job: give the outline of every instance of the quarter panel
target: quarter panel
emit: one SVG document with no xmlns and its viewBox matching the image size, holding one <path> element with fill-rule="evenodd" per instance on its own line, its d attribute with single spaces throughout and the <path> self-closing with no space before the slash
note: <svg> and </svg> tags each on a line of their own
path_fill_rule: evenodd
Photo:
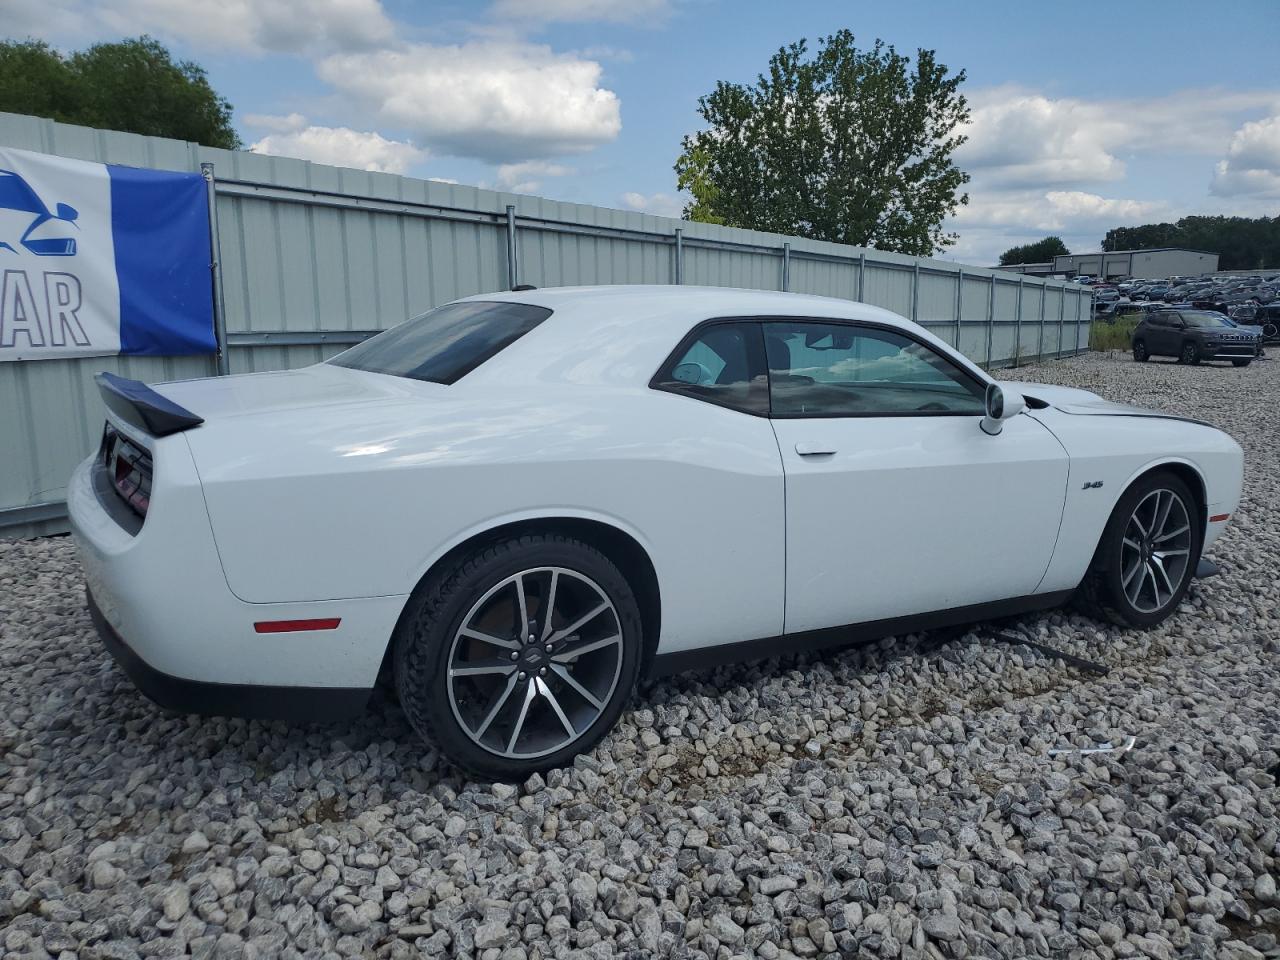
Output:
<svg viewBox="0 0 1280 960">
<path fill-rule="evenodd" d="M 320 418 L 303 411 L 279 411 L 250 438 L 244 419 L 232 428 L 214 421 L 188 434 L 201 476 L 217 545 L 231 591 L 248 602 L 295 602 L 407 594 L 438 556 L 474 533 L 517 519 L 570 515 L 600 519 L 632 534 L 650 553 L 663 599 L 662 652 L 704 643 L 728 642 L 781 633 L 784 583 L 783 480 L 777 445 L 768 421 L 687 398 L 641 388 L 593 390 L 580 384 L 504 392 L 486 399 L 460 392 L 456 399 L 437 392 L 420 400 L 327 409 Z"/>
</svg>

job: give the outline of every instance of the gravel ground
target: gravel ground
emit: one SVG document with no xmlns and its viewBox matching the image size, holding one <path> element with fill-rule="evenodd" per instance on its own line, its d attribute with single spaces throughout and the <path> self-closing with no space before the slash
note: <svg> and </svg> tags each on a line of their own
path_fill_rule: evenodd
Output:
<svg viewBox="0 0 1280 960">
<path fill-rule="evenodd" d="M 1015 372 L 1208 419 L 1230 430 L 1247 448 L 1246 496 L 1229 533 L 1212 551 L 1225 573 L 1195 586 L 1177 617 L 1151 633 L 1126 632 L 1062 612 L 1017 620 L 1011 630 L 1112 667 L 1102 678 L 1023 646 L 995 642 L 993 627 L 905 639 L 819 658 L 796 657 L 674 679 L 643 692 L 615 732 L 576 766 L 515 787 L 469 784 L 417 744 L 397 707 L 382 696 L 358 724 L 303 727 L 168 715 L 143 700 L 98 646 L 83 608 L 81 575 L 67 538 L 0 544 L 0 948 L 5 956 L 105 957 L 448 956 L 484 958 L 945 956 L 1279 957 L 1280 897 L 1277 893 L 1280 654 L 1280 446 L 1274 409 L 1280 402 L 1280 363 L 1192 368 L 1091 356 Z M 1131 753 L 1047 756 L 1049 748 L 1123 739 L 1138 738 Z"/>
</svg>

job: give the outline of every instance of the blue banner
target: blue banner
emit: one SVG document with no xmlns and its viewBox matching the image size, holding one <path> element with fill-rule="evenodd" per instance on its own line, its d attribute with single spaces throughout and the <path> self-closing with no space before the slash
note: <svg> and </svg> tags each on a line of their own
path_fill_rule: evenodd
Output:
<svg viewBox="0 0 1280 960">
<path fill-rule="evenodd" d="M 0 147 L 0 361 L 115 354 L 161 356 L 215 352 L 206 184 L 199 174 L 151 170 L 88 162 Z"/>
</svg>

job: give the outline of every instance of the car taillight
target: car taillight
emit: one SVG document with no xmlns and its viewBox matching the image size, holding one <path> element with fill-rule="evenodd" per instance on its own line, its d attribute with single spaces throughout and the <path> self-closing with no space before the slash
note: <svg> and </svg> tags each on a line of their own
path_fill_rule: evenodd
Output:
<svg viewBox="0 0 1280 960">
<path fill-rule="evenodd" d="M 135 514 L 145 518 L 149 508 L 153 468 L 150 454 L 124 437 L 109 426 L 104 433 L 102 453 L 104 465 L 110 474 L 113 489 Z"/>
</svg>

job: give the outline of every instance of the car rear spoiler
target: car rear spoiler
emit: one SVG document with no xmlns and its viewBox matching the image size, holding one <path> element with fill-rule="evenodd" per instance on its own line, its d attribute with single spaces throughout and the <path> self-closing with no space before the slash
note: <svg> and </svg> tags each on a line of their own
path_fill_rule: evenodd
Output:
<svg viewBox="0 0 1280 960">
<path fill-rule="evenodd" d="M 120 377 L 108 372 L 100 372 L 94 377 L 106 406 L 125 421 L 158 437 L 180 432 L 201 425 L 204 420 L 160 394 L 142 382 Z"/>
</svg>

